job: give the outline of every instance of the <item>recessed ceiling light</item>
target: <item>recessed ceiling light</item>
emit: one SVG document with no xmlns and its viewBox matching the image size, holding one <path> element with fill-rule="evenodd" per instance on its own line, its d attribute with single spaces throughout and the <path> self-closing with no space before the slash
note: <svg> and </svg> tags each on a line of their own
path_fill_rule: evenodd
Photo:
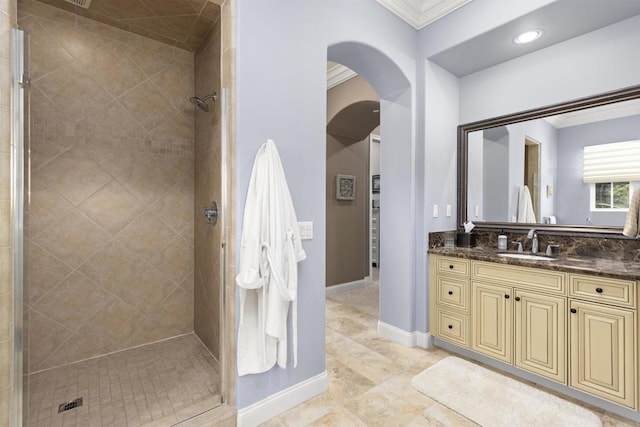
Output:
<svg viewBox="0 0 640 427">
<path fill-rule="evenodd" d="M 520 34 L 513 39 L 514 43 L 519 44 L 524 44 L 532 42 L 540 38 L 544 34 L 544 30 L 540 29 L 533 30 L 527 31 Z"/>
</svg>

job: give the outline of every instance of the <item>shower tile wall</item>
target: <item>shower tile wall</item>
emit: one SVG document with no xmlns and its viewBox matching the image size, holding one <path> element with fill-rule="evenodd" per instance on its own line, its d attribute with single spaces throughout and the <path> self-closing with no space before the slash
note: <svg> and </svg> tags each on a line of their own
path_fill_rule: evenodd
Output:
<svg viewBox="0 0 640 427">
<path fill-rule="evenodd" d="M 220 327 L 222 316 L 220 308 L 221 284 L 221 225 L 212 226 L 207 224 L 200 212 L 196 212 L 195 229 L 195 286 L 194 331 L 216 358 L 220 361 Z M 221 121 L 221 100 L 212 103 L 210 113 L 196 111 L 195 120 L 196 131 L 195 150 L 195 201 L 198 208 L 207 206 L 214 200 L 221 205 Z M 197 96 L 203 96 L 212 92 L 221 93 L 220 84 L 220 66 L 221 54 L 220 45 L 221 29 L 220 20 L 217 20 L 207 37 L 195 55 L 195 84 Z"/>
<path fill-rule="evenodd" d="M 10 127 L 10 91 L 11 87 L 10 46 L 10 29 L 15 21 L 15 12 L 12 0 L 0 0 L 0 427 L 9 426 L 9 395 L 11 379 L 11 372 L 12 346 L 10 329 L 12 308 L 11 256 L 10 215 Z"/>
<path fill-rule="evenodd" d="M 187 99 L 193 95 L 193 54 L 29 0 L 19 0 L 19 25 L 31 34 L 32 81 L 31 189 L 27 231 L 29 278 L 25 296 L 25 313 L 28 325 L 25 348 L 28 373 L 193 331 L 193 153 L 194 137 L 193 108 Z"/>
</svg>

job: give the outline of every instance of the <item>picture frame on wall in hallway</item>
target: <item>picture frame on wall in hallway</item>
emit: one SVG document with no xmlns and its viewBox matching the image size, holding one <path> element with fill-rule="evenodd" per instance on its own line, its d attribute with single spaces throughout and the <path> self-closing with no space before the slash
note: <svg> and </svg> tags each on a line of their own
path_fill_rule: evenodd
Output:
<svg viewBox="0 0 640 427">
<path fill-rule="evenodd" d="M 352 175 L 348 175 L 336 174 L 336 200 L 355 200 L 356 192 L 356 177 Z"/>
<path fill-rule="evenodd" d="M 377 194 L 380 193 L 380 175 L 378 174 L 374 175 L 372 175 L 372 192 L 373 194 Z"/>
</svg>

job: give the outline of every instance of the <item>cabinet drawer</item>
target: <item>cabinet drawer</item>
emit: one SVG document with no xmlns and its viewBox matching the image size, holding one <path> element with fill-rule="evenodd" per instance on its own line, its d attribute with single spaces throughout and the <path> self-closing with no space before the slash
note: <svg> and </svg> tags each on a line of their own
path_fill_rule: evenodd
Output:
<svg viewBox="0 0 640 427">
<path fill-rule="evenodd" d="M 479 279 L 488 280 L 503 285 L 514 286 L 521 289 L 529 289 L 544 292 L 566 295 L 565 273 L 539 268 L 523 267 L 490 262 L 474 261 L 472 264 L 472 279 Z"/>
<path fill-rule="evenodd" d="M 469 311 L 469 285 L 468 281 L 463 279 L 452 277 L 445 275 L 438 275 L 436 281 L 436 304 L 467 312 Z"/>
<path fill-rule="evenodd" d="M 619 306 L 636 307 L 636 285 L 635 281 L 593 276 L 569 274 L 569 296 L 597 302 L 614 304 Z"/>
<path fill-rule="evenodd" d="M 463 277 L 469 277 L 469 267 L 470 263 L 469 260 L 449 257 L 440 257 L 440 256 L 436 258 L 436 268 L 438 273 L 446 273 L 456 275 Z"/>
<path fill-rule="evenodd" d="M 464 347 L 468 347 L 468 333 L 469 317 L 465 315 L 451 312 L 437 308 L 436 313 L 437 318 L 436 323 L 436 337 L 447 340 Z"/>
</svg>

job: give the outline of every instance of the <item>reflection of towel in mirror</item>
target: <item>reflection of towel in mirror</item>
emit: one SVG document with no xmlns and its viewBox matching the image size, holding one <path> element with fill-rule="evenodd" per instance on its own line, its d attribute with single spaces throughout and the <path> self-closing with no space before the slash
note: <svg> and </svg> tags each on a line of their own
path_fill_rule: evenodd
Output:
<svg viewBox="0 0 640 427">
<path fill-rule="evenodd" d="M 625 225 L 623 231 L 623 235 L 630 237 L 636 238 L 640 237 L 640 227 L 639 223 L 640 217 L 640 187 L 634 191 L 631 199 L 628 212 L 626 218 Z"/>
<path fill-rule="evenodd" d="M 525 185 L 520 187 L 519 192 L 518 198 L 517 223 L 536 223 L 536 220 L 529 188 Z"/>
</svg>

